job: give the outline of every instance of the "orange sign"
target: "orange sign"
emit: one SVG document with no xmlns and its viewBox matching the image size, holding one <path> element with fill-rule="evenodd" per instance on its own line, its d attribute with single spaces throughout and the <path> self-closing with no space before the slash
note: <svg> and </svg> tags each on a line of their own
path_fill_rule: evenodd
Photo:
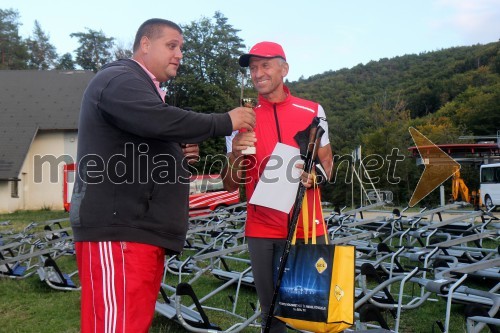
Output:
<svg viewBox="0 0 500 333">
<path fill-rule="evenodd" d="M 409 127 L 409 131 L 422 159 L 425 168 L 420 178 L 416 188 L 410 200 L 409 205 L 411 207 L 415 206 L 418 202 L 424 198 L 456 172 L 460 170 L 460 164 L 450 157 L 421 133 L 413 127 Z"/>
</svg>

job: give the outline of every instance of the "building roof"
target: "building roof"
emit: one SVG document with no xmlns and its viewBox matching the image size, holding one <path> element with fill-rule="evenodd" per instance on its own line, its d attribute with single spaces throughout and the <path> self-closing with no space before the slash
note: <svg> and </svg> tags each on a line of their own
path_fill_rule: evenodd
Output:
<svg viewBox="0 0 500 333">
<path fill-rule="evenodd" d="M 447 144 L 429 145 L 413 146 L 408 148 L 413 157 L 420 158 L 421 153 L 432 154 L 433 150 L 436 147 L 447 154 L 457 162 L 462 163 L 492 163 L 486 161 L 494 161 L 500 159 L 500 143 L 478 143 L 470 144 L 472 143 L 460 144 Z M 417 164 L 421 164 L 422 160 L 417 160 Z"/>
<path fill-rule="evenodd" d="M 20 70 L 0 70 L 0 180 L 17 179 L 29 148 L 38 130 L 77 130 L 80 106 L 83 93 L 89 81 L 96 74 L 86 71 L 42 71 Z"/>
</svg>

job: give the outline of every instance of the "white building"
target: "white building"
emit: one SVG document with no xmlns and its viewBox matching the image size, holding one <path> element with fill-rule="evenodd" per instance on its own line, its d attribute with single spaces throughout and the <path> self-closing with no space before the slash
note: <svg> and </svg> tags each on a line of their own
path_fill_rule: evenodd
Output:
<svg viewBox="0 0 500 333">
<path fill-rule="evenodd" d="M 76 157 L 77 127 L 81 100 L 85 89 L 89 81 L 95 74 L 91 72 L 81 71 L 64 72 L 56 71 L 0 70 L 0 213 L 13 212 L 17 210 L 31 210 L 42 209 L 63 210 L 63 164 L 75 162 Z"/>
</svg>

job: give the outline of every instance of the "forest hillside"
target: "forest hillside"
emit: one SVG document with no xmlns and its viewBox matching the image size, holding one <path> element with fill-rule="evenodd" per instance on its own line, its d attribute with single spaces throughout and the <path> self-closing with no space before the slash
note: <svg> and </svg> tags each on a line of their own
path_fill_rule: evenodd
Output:
<svg viewBox="0 0 500 333">
<path fill-rule="evenodd" d="M 437 51 L 382 59 L 350 68 L 327 72 L 294 82 L 287 82 L 293 94 L 317 101 L 325 108 L 329 124 L 329 135 L 337 162 L 334 180 L 324 188 L 323 199 L 341 206 L 350 205 L 352 197 L 351 175 L 346 161 L 354 149 L 361 147 L 363 162 L 372 164 L 368 174 L 374 181 L 376 189 L 393 191 L 395 203 L 403 205 L 408 202 L 421 174 L 413 158 L 409 157 L 408 147 L 415 146 L 407 128 L 414 127 L 436 144 L 471 142 L 462 140 L 461 136 L 472 135 L 476 136 L 495 135 L 500 128 L 500 41 L 489 44 L 450 48 Z M 462 165 L 462 175 L 472 188 L 477 187 L 477 166 Z M 439 204 L 435 193 L 426 200 L 431 204 Z M 354 186 L 354 196 L 359 203 L 359 189 Z M 396 154 L 404 156 L 404 160 L 386 157 Z M 372 188 L 364 177 L 365 187 Z M 388 163 L 391 159 L 397 163 Z M 450 185 L 447 181 L 448 194 Z"/>
</svg>

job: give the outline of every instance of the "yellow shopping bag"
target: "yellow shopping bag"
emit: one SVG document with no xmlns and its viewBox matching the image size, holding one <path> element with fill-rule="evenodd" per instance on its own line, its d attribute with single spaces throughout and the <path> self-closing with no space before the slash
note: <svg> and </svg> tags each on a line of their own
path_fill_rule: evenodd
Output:
<svg viewBox="0 0 500 333">
<path fill-rule="evenodd" d="M 296 329 L 314 332 L 341 332 L 354 324 L 355 256 L 355 247 L 346 245 L 312 244 L 298 244 L 291 247 L 282 278 L 274 313 L 275 317 L 287 323 Z M 284 249 L 279 247 L 275 249 L 274 264 L 276 276 L 280 262 L 280 256 Z M 307 212 L 303 218 L 307 221 Z M 302 211 L 307 210 L 303 205 Z"/>
</svg>

